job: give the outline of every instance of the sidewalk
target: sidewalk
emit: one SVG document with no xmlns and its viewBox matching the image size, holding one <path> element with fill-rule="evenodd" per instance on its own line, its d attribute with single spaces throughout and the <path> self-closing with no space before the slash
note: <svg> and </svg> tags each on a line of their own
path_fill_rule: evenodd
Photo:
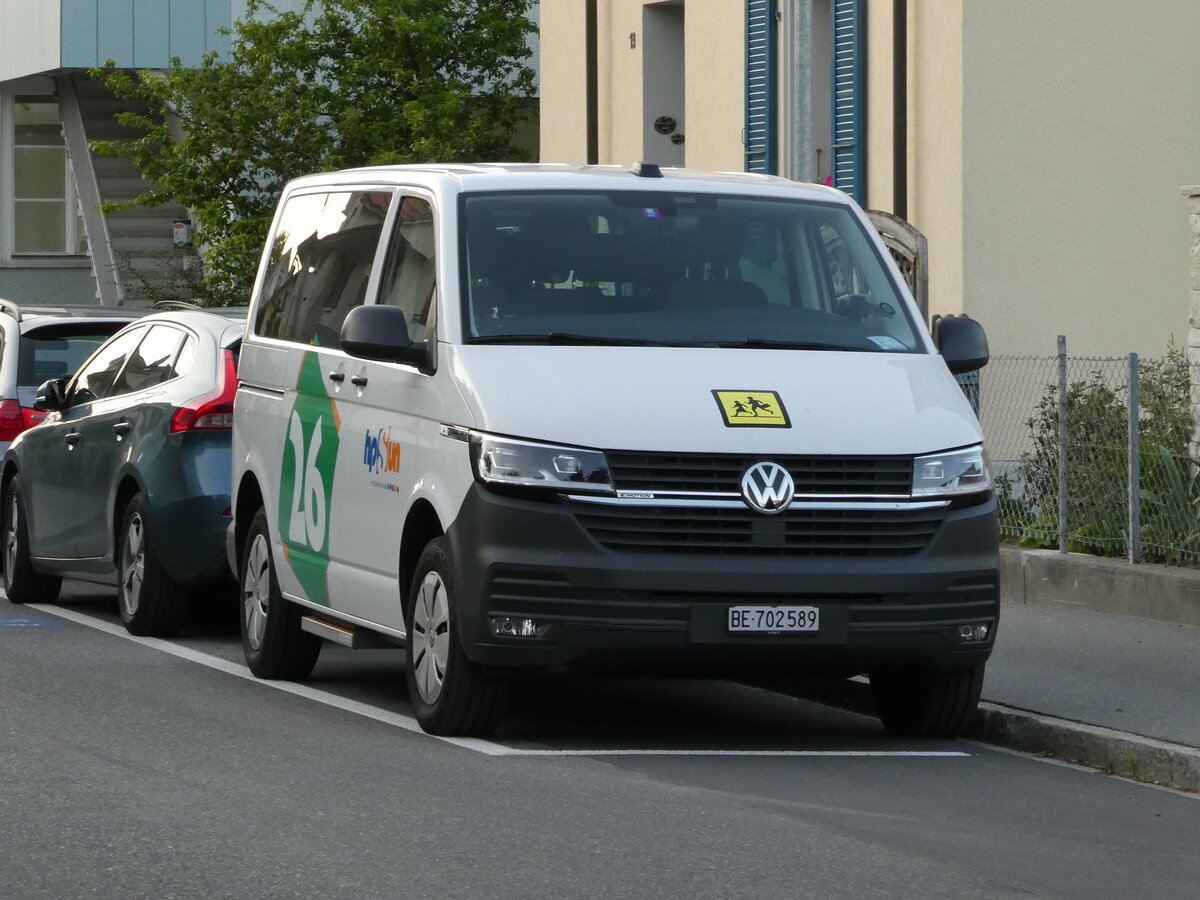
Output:
<svg viewBox="0 0 1200 900">
<path fill-rule="evenodd" d="M 1002 547 L 1002 617 L 983 689 L 982 716 L 972 736 L 985 741 L 1077 762 L 1117 774 L 1200 793 L 1200 570 L 1137 564 L 1088 556 Z"/>
<path fill-rule="evenodd" d="M 978 718 L 967 738 L 1090 766 L 1109 773 L 1200 793 L 1200 571 L 1156 565 L 1137 565 L 1084 555 L 1001 547 L 1002 602 L 996 645 L 988 664 Z M 817 702 L 873 713 L 869 689 L 865 679 L 793 686 L 797 693 Z"/>
<path fill-rule="evenodd" d="M 1200 627 L 1149 619 L 1009 600 L 1003 603 L 997 641 L 984 683 L 981 721 L 972 736 L 985 741 L 1086 764 L 1119 774 L 1200 793 Z"/>
</svg>

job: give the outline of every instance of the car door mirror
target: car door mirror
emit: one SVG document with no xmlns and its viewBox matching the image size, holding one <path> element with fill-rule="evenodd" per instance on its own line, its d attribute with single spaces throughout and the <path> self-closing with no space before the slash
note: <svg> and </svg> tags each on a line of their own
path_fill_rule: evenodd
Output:
<svg viewBox="0 0 1200 900">
<path fill-rule="evenodd" d="M 948 315 L 936 318 L 933 323 L 932 334 L 939 351 L 951 373 L 958 374 L 977 370 L 986 365 L 989 359 L 989 347 L 984 329 L 975 321 L 965 316 Z"/>
<path fill-rule="evenodd" d="M 433 341 L 412 341 L 409 335 L 406 312 L 398 307 L 383 305 L 357 306 L 347 314 L 340 331 L 341 348 L 352 356 L 379 361 L 401 363 L 416 366 L 428 374 L 433 370 Z"/>
<path fill-rule="evenodd" d="M 47 381 L 37 389 L 33 406 L 36 410 L 49 412 L 62 410 L 65 406 L 65 393 L 66 379 L 60 378 Z"/>
</svg>

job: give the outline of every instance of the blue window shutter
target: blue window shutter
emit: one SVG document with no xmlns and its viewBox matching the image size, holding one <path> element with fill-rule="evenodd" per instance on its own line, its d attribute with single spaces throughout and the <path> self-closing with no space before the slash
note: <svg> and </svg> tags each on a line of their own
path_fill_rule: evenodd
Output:
<svg viewBox="0 0 1200 900">
<path fill-rule="evenodd" d="M 776 174 L 775 58 L 776 28 L 776 0 L 746 0 L 746 105 L 745 128 L 745 171 Z"/>
<path fill-rule="evenodd" d="M 832 77 L 833 135 L 833 185 L 851 195 L 861 206 L 866 206 L 865 143 L 866 119 L 866 39 L 865 0 L 833 0 L 833 68 Z"/>
</svg>

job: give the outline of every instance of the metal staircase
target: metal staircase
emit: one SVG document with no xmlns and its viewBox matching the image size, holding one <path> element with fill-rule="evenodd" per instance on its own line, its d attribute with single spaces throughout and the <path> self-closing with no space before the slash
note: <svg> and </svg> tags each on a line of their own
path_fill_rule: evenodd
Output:
<svg viewBox="0 0 1200 900">
<path fill-rule="evenodd" d="M 151 208 L 138 207 L 107 216 L 97 208 L 104 202 L 129 200 L 145 192 L 148 185 L 130 160 L 96 155 L 88 147 L 88 141 L 135 138 L 136 130 L 120 125 L 114 117 L 121 111 L 139 111 L 136 101 L 117 99 L 103 84 L 82 74 L 63 74 L 56 79 L 66 143 L 76 182 L 97 285 L 97 298 L 102 305 L 144 306 L 163 299 L 191 299 L 179 294 L 180 273 L 198 263 L 194 250 L 174 247 L 173 222 L 190 218 L 185 208 L 174 204 Z"/>
</svg>

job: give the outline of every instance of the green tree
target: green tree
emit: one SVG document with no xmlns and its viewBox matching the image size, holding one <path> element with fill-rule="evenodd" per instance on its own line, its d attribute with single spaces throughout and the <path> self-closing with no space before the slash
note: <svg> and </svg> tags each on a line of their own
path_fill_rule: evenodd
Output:
<svg viewBox="0 0 1200 900">
<path fill-rule="evenodd" d="M 191 209 L 205 264 L 195 288 L 200 301 L 214 305 L 245 304 L 275 204 L 286 181 L 302 174 L 361 165 L 520 159 L 522 154 L 511 146 L 514 131 L 530 114 L 534 73 L 527 67 L 530 0 L 309 0 L 300 12 L 280 12 L 264 0 L 250 0 L 246 19 L 233 24 L 229 57 L 206 54 L 199 66 L 185 67 L 175 58 L 168 70 L 131 73 L 110 67 L 92 72 L 120 97 L 143 101 L 148 113 L 122 113 L 121 123 L 139 128 L 136 140 L 94 142 L 96 152 L 131 159 L 153 188 L 127 204 L 153 207 L 173 200 Z"/>
</svg>

